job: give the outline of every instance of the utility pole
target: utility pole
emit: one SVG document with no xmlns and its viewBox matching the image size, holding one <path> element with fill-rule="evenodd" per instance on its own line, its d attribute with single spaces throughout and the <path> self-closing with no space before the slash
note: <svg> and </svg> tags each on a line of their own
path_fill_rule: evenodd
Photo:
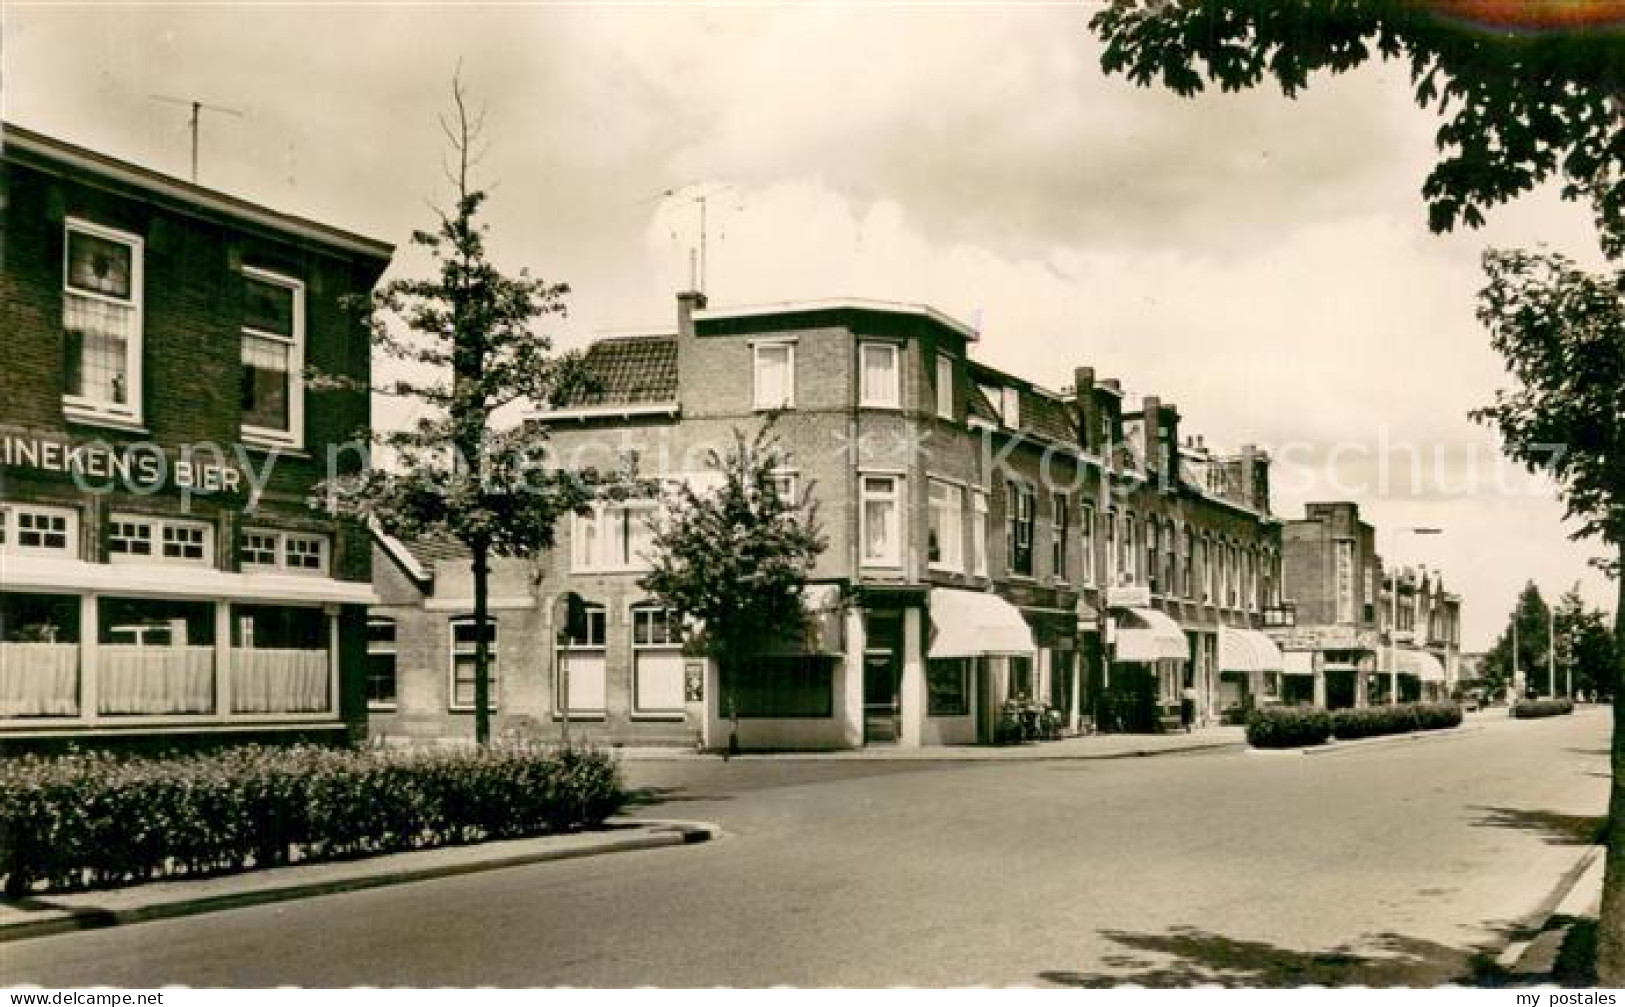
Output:
<svg viewBox="0 0 1625 1007">
<path fill-rule="evenodd" d="M 200 113 L 205 110 L 229 115 L 241 118 L 244 113 L 239 110 L 204 103 L 198 100 L 177 98 L 164 95 L 153 94 L 148 97 L 153 100 L 190 107 L 189 125 L 191 144 L 191 180 L 195 185 L 198 181 L 199 153 Z"/>
<path fill-rule="evenodd" d="M 1547 698 L 1555 697 L 1556 691 L 1555 673 L 1556 669 L 1555 652 L 1555 608 L 1548 604 L 1548 689 Z"/>
</svg>

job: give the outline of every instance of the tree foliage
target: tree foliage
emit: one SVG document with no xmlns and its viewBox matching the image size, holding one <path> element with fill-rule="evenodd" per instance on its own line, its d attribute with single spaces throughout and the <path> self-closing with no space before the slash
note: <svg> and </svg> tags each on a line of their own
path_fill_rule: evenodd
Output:
<svg viewBox="0 0 1625 1007">
<path fill-rule="evenodd" d="M 1114 0 L 1088 23 L 1104 44 L 1101 66 L 1144 87 L 1160 84 L 1185 97 L 1201 93 L 1210 83 L 1228 92 L 1250 89 L 1272 79 L 1287 97 L 1295 97 L 1318 72 L 1345 73 L 1373 59 L 1401 61 L 1408 69 L 1416 104 L 1444 118 L 1435 138 L 1440 157 L 1421 187 L 1433 231 L 1482 225 L 1486 210 L 1528 191 L 1550 178 L 1561 178 L 1565 199 L 1589 198 L 1607 251 L 1625 255 L 1625 119 L 1620 102 L 1625 93 L 1625 32 L 1492 31 L 1450 15 L 1463 4 L 1399 0 Z"/>
<path fill-rule="evenodd" d="M 1483 677 L 1498 688 L 1513 684 L 1515 670 L 1522 673 L 1525 685 L 1543 693 L 1546 689 L 1550 607 L 1533 581 L 1529 581 L 1520 592 L 1513 610 L 1509 615 L 1507 624 L 1485 655 Z"/>
<path fill-rule="evenodd" d="M 471 181 L 484 118 L 468 108 L 461 81 L 453 81 L 454 112 L 441 120 L 454 160 L 452 209 L 435 208 L 437 227 L 413 232 L 410 243 L 431 261 L 429 276 L 391 279 L 375 289 L 368 307 L 373 348 L 406 375 L 375 390 L 418 403 L 423 415 L 410 427 L 378 432 L 373 439 L 391 461 L 323 484 L 319 503 L 331 510 L 375 520 L 389 533 L 403 537 L 448 536 L 462 542 L 472 554 L 477 632 L 475 687 L 476 738 L 483 744 L 489 739 L 488 615 L 484 609 L 489 556 L 527 556 L 553 545 L 555 524 L 562 515 L 583 510 L 602 486 L 622 484 L 592 472 L 571 472 L 554 465 L 547 451 L 545 429 L 534 423 L 503 426 L 498 411 L 526 404 L 541 406 L 588 380 L 576 355 L 554 353 L 551 339 L 536 329 L 541 320 L 563 314 L 568 286 L 534 277 L 525 270 L 506 275 L 490 258 L 482 212 L 488 195 Z"/>
<path fill-rule="evenodd" d="M 1614 684 L 1609 675 L 1614 655 L 1613 637 L 1604 611 L 1587 606 L 1577 584 L 1560 598 L 1555 611 L 1556 648 L 1559 682 L 1566 689 L 1583 692 L 1588 696 L 1611 695 Z"/>
<path fill-rule="evenodd" d="M 729 449 L 710 451 L 707 466 L 719 476 L 717 486 L 683 484 L 669 492 L 665 517 L 654 529 L 650 570 L 639 584 L 686 623 L 703 625 L 700 639 L 709 656 L 717 662 L 724 682 L 733 682 L 733 668 L 764 645 L 798 637 L 809 622 L 803 599 L 808 574 L 828 543 L 821 535 L 807 486 L 798 501 L 781 497 L 774 474 L 783 467 L 787 458 L 767 425 L 752 438 L 736 429 Z"/>
</svg>

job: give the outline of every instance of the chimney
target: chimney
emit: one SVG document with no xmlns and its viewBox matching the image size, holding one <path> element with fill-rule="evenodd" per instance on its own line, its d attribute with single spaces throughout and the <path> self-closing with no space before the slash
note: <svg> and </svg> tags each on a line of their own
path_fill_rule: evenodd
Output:
<svg viewBox="0 0 1625 1007">
<path fill-rule="evenodd" d="M 1248 505 L 1261 514 L 1270 514 L 1270 466 L 1271 462 L 1268 452 L 1253 444 L 1245 444 L 1241 450 L 1243 490 Z"/>
<path fill-rule="evenodd" d="M 677 295 L 678 336 L 680 340 L 688 340 L 695 337 L 695 330 L 693 320 L 693 312 L 706 308 L 707 298 L 703 292 L 695 291 L 684 291 Z"/>
<path fill-rule="evenodd" d="M 1141 422 L 1141 448 L 1144 467 L 1147 474 L 1159 473 L 1163 470 L 1160 440 L 1162 409 L 1160 399 L 1155 396 L 1146 396 L 1142 399 Z"/>
<path fill-rule="evenodd" d="M 1178 455 L 1180 414 L 1176 405 L 1171 402 L 1162 406 L 1158 415 L 1159 456 L 1158 463 L 1165 478 L 1165 486 L 1170 489 L 1177 482 L 1179 469 L 1178 464 Z"/>
<path fill-rule="evenodd" d="M 1078 446 L 1085 453 L 1098 453 L 1102 447 L 1098 443 L 1102 438 L 1099 406 L 1095 398 L 1095 373 L 1092 367 L 1075 367 L 1074 372 L 1073 401 L 1078 425 Z"/>
</svg>

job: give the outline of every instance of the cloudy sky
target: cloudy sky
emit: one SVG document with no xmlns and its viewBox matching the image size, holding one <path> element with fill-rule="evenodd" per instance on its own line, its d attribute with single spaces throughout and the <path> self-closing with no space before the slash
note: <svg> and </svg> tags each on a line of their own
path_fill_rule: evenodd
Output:
<svg viewBox="0 0 1625 1007">
<path fill-rule="evenodd" d="M 664 191 L 711 192 L 708 291 L 716 305 L 851 295 L 928 303 L 982 327 L 981 359 L 1058 388 L 1081 363 L 1180 406 L 1186 428 L 1225 448 L 1256 441 L 1277 453 L 1277 511 L 1292 517 L 1306 500 L 1354 497 L 1378 528 L 1437 524 L 1446 535 L 1395 542 L 1399 560 L 1436 566 L 1464 596 L 1466 645 L 1486 646 L 1528 577 L 1552 597 L 1578 579 L 1594 605 L 1611 604 L 1610 586 L 1584 563 L 1594 548 L 1569 542 L 1551 489 L 1500 462 L 1494 438 L 1465 418 L 1503 379 L 1472 312 L 1484 247 L 1542 243 L 1594 262 L 1586 215 L 1544 191 L 1496 213 L 1483 232 L 1430 236 L 1417 190 L 1431 162 L 1434 121 L 1412 107 L 1401 68 L 1381 65 L 1317 83 L 1297 102 L 1270 91 L 1184 100 L 1101 76 L 1085 7 L 637 7 L 606 10 L 540 5 L 35 5 L 11 2 L 0 13 L 4 119 L 182 176 L 189 170 L 186 110 L 150 96 L 193 97 L 243 113 L 204 115 L 200 179 L 207 185 L 403 245 L 445 190 L 437 123 L 456 66 L 487 109 L 488 150 L 479 171 L 494 188 L 489 214 L 497 257 L 574 288 L 558 341 L 575 346 L 601 331 L 672 324 L 674 292 L 686 286 L 698 206 Z"/>
</svg>

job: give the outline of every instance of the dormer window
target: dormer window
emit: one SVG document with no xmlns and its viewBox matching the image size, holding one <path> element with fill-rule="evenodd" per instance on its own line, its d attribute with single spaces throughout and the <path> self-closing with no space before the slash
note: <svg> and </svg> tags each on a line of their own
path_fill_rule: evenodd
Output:
<svg viewBox="0 0 1625 1007">
<path fill-rule="evenodd" d="M 1000 390 L 999 401 L 1001 420 L 1004 426 L 1013 429 L 1019 429 L 1021 424 L 1020 397 L 1017 388 L 1005 387 Z"/>
</svg>

